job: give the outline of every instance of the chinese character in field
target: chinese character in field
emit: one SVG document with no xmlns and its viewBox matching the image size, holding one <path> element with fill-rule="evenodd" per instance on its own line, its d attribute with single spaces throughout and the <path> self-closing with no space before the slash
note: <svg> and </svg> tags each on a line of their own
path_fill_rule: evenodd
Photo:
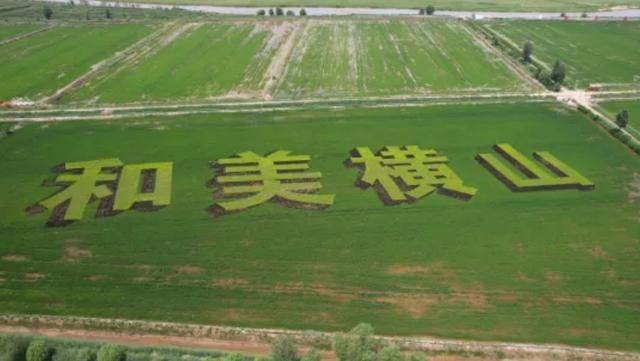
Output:
<svg viewBox="0 0 640 361">
<path fill-rule="evenodd" d="M 548 152 L 534 152 L 533 157 L 546 167 L 547 171 L 537 165 L 515 149 L 511 145 L 502 143 L 494 145 L 494 150 L 512 166 L 507 166 L 492 154 L 479 154 L 476 159 L 510 189 L 515 192 L 568 189 L 587 190 L 593 190 L 596 186 L 589 180 L 572 168 L 558 159 Z"/>
<path fill-rule="evenodd" d="M 396 204 L 415 201 L 435 192 L 464 200 L 468 200 L 476 193 L 477 189 L 464 185 L 461 179 L 448 166 L 448 157 L 439 156 L 435 150 L 424 150 L 412 145 L 403 147 L 389 146 L 383 148 L 375 155 L 368 147 L 359 147 L 354 150 L 353 155 L 348 161 L 349 165 L 360 167 L 362 171 L 358 184 L 363 187 L 373 187 L 386 204 Z"/>
<path fill-rule="evenodd" d="M 214 182 L 220 188 L 217 197 L 223 200 L 212 207 L 213 211 L 222 213 L 238 211 L 253 207 L 269 201 L 276 201 L 282 205 L 295 207 L 310 208 L 326 208 L 333 204 L 335 195 L 314 194 L 323 187 L 319 181 L 322 176 L 320 172 L 309 172 L 310 155 L 290 155 L 290 151 L 280 150 L 264 156 L 251 152 L 240 153 L 233 157 L 218 160 L 215 164 L 218 169 L 218 174 Z"/>
<path fill-rule="evenodd" d="M 65 163 L 62 172 L 54 179 L 54 185 L 63 187 L 62 190 L 26 210 L 36 213 L 48 209 L 53 211 L 48 225 L 60 225 L 66 222 L 77 221 L 83 218 L 86 206 L 94 200 L 100 200 L 98 215 L 112 215 L 116 212 L 130 209 L 136 206 L 149 206 L 158 207 L 165 206 L 170 203 L 172 163 L 152 163 L 129 165 L 123 165 L 119 159 L 114 158 L 89 161 Z"/>
</svg>

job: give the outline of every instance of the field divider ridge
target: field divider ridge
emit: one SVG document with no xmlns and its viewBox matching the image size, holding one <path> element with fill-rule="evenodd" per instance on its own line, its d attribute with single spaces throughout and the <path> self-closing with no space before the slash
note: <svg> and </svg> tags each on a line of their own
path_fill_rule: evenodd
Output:
<svg viewBox="0 0 640 361">
<path fill-rule="evenodd" d="M 28 38 L 39 33 L 47 31 L 54 27 L 52 26 L 54 25 L 49 25 L 39 29 L 12 37 L 11 38 L 0 41 L 0 46 L 1 46 L 18 41 L 24 39 Z"/>
</svg>

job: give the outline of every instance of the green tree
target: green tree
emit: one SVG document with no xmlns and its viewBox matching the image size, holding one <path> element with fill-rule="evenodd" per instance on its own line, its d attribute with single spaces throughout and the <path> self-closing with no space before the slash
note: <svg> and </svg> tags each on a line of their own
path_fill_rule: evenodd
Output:
<svg viewBox="0 0 640 361">
<path fill-rule="evenodd" d="M 247 359 L 246 357 L 240 354 L 234 353 L 230 354 L 229 354 L 222 360 L 225 361 L 246 361 Z"/>
<path fill-rule="evenodd" d="M 282 8 L 278 7 L 277 7 L 275 11 L 276 16 L 283 16 L 284 14 L 284 12 Z"/>
<path fill-rule="evenodd" d="M 629 122 L 629 113 L 627 109 L 624 109 L 616 115 L 616 119 L 615 121 L 619 128 L 626 128 Z"/>
<path fill-rule="evenodd" d="M 111 12 L 109 8 L 106 8 L 105 11 L 105 16 L 107 19 L 111 19 L 112 17 L 112 16 Z"/>
<path fill-rule="evenodd" d="M 49 5 L 45 5 L 43 8 L 43 14 L 46 19 L 51 19 L 53 14 L 53 10 L 52 9 Z"/>
<path fill-rule="evenodd" d="M 0 336 L 0 360 L 5 361 L 25 361 L 25 353 L 28 345 L 28 341 L 22 337 L 10 335 Z"/>
<path fill-rule="evenodd" d="M 78 355 L 76 359 L 76 361 L 96 361 L 96 357 L 97 357 L 96 353 L 92 349 L 86 348 L 84 348 L 78 351 Z"/>
<path fill-rule="evenodd" d="M 424 355 L 420 353 L 413 353 L 409 355 L 408 360 L 409 361 L 425 361 L 426 359 Z"/>
<path fill-rule="evenodd" d="M 419 11 L 419 15 L 426 15 L 426 10 L 424 8 L 420 8 Z"/>
<path fill-rule="evenodd" d="M 99 350 L 97 354 L 97 361 L 126 361 L 126 353 L 123 347 L 112 344 L 104 344 Z"/>
<path fill-rule="evenodd" d="M 301 360 L 302 361 L 321 361 L 321 356 L 320 352 L 316 349 L 312 349 L 304 355 Z"/>
<path fill-rule="evenodd" d="M 375 360 L 376 354 L 376 350 L 380 344 L 373 338 L 374 332 L 373 328 L 370 324 L 361 323 L 346 334 L 339 334 L 335 336 L 334 343 L 334 349 L 339 360 L 342 361 L 371 361 Z"/>
<path fill-rule="evenodd" d="M 49 348 L 46 344 L 44 340 L 40 339 L 36 339 L 31 342 L 28 347 L 26 353 L 26 361 L 46 361 L 50 358 L 51 354 L 51 350 Z"/>
<path fill-rule="evenodd" d="M 275 14 L 274 9 L 270 8 L 269 11 L 269 16 L 274 16 Z"/>
<path fill-rule="evenodd" d="M 265 16 L 266 14 L 265 10 L 263 9 L 259 9 L 256 14 L 258 15 L 256 16 Z"/>
<path fill-rule="evenodd" d="M 435 12 L 435 7 L 432 5 L 428 5 L 426 8 L 426 15 L 433 15 Z"/>
<path fill-rule="evenodd" d="M 298 361 L 298 348 L 292 338 L 288 336 L 278 336 L 273 342 L 271 346 L 271 355 L 272 361 Z"/>
<path fill-rule="evenodd" d="M 300 8 L 299 15 L 302 16 L 307 16 L 307 13 L 305 9 L 303 7 L 301 10 Z"/>
<path fill-rule="evenodd" d="M 405 361 L 405 357 L 403 353 L 396 347 L 392 346 L 386 346 L 378 353 L 377 357 L 377 361 Z"/>
<path fill-rule="evenodd" d="M 295 16 L 295 14 L 293 10 L 287 10 L 286 15 L 289 16 Z"/>
<path fill-rule="evenodd" d="M 552 80 L 556 83 L 560 85 L 563 84 L 564 80 L 566 76 L 566 68 L 563 62 L 557 60 L 553 68 L 550 76 Z"/>
<path fill-rule="evenodd" d="M 528 41 L 524 44 L 522 54 L 523 60 L 526 64 L 527 63 L 531 62 L 531 57 L 533 53 L 533 44 L 529 41 Z"/>
</svg>

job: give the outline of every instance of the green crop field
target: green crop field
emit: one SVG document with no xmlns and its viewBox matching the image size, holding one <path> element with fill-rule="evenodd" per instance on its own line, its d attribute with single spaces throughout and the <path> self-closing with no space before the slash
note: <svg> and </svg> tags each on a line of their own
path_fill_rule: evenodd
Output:
<svg viewBox="0 0 640 361">
<path fill-rule="evenodd" d="M 292 55 L 284 78 L 278 88 L 278 95 L 296 97 L 314 96 L 404 94 L 437 92 L 514 90 L 526 87 L 521 80 L 492 54 L 475 42 L 462 23 L 453 21 L 408 21 L 363 21 L 311 22 L 305 25 L 295 50 Z"/>
<path fill-rule="evenodd" d="M 550 11 L 593 10 L 616 6 L 640 7 L 640 2 L 636 0 L 590 0 L 586 1 L 568 0 L 537 0 L 524 2 L 517 0 L 499 0 L 478 2 L 473 0 L 452 1 L 444 0 L 435 0 L 428 2 L 439 9 L 456 10 L 466 10 L 477 11 L 482 10 L 505 11 Z M 347 7 L 414 8 L 424 7 L 428 4 L 421 0 L 396 0 L 392 1 L 380 0 L 350 0 L 344 1 L 326 0 L 208 0 L 126 0 L 130 2 L 172 4 L 197 4 L 227 6 L 253 6 L 257 7 L 280 6 L 311 6 Z"/>
<path fill-rule="evenodd" d="M 21 24 L 19 25 L 0 25 L 0 42 L 11 38 L 37 30 L 40 26 L 29 24 Z"/>
<path fill-rule="evenodd" d="M 257 327 L 332 330 L 345 330 L 360 322 L 370 322 L 381 333 L 558 343 L 636 350 L 640 343 L 639 294 L 640 198 L 631 190 L 639 188 L 640 159 L 582 115 L 552 102 L 481 105 L 452 105 L 428 107 L 257 112 L 111 120 L 27 124 L 13 135 L 0 139 L 0 186 L 4 194 L 0 203 L 0 308 L 5 312 L 163 320 Z M 171 186 L 170 205 L 113 214 L 91 202 L 80 221 L 47 227 L 48 211 L 36 215 L 32 205 L 53 195 L 59 187 L 43 180 L 53 177 L 52 168 L 66 162 L 102 160 L 112 166 L 125 165 L 120 181 L 140 173 L 139 163 L 173 162 L 173 177 L 156 173 L 162 192 Z M 314 195 L 334 197 L 317 209 L 291 208 L 292 202 L 271 202 L 229 214 L 211 213 L 211 207 L 221 203 L 218 185 L 240 179 L 218 177 L 217 185 L 211 182 L 221 169 L 211 167 L 211 162 L 248 171 L 252 166 L 232 165 L 241 158 L 222 159 L 241 153 L 247 159 L 282 149 L 296 156 L 310 156 L 306 178 L 316 179 L 308 187 L 323 187 Z M 360 169 L 353 148 L 367 147 L 374 151 L 390 145 L 415 145 L 448 157 L 450 169 L 460 178 L 450 188 L 468 195 L 465 201 L 441 190 L 411 203 L 387 205 L 374 189 L 356 185 Z M 533 162 L 532 152 L 547 151 L 587 179 L 567 189 L 513 192 L 476 159 L 477 154 L 492 154 L 512 171 L 516 171 L 491 148 L 497 143 L 508 143 Z M 287 169 L 299 169 L 297 163 L 284 163 Z M 77 172 L 64 177 L 83 177 Z"/>
<path fill-rule="evenodd" d="M 568 66 L 567 82 L 576 87 L 583 88 L 593 83 L 632 84 L 640 88 L 640 67 L 637 62 L 640 57 L 640 22 L 596 22 L 566 21 L 503 21 L 484 23 L 487 27 L 509 39 L 520 47 L 527 41 L 531 41 L 534 46 L 533 55 L 550 67 L 559 59 Z"/>
<path fill-rule="evenodd" d="M 629 121 L 629 127 L 640 137 L 640 100 L 636 99 L 637 100 L 631 100 L 609 101 L 599 104 L 612 119 L 615 119 L 615 116 L 620 112 L 625 109 L 629 112 L 630 116 Z"/>
<path fill-rule="evenodd" d="M 35 99 L 52 93 L 62 87 L 89 70 L 91 66 L 111 56 L 116 52 L 123 49 L 151 31 L 151 26 L 136 24 L 125 24 L 123 25 L 92 25 L 58 26 L 23 40 L 0 46 L 0 99 L 8 100 L 17 97 Z"/>
<path fill-rule="evenodd" d="M 276 44 L 267 45 L 267 39 L 271 38 L 271 27 L 256 25 L 234 25 L 230 23 L 222 24 L 204 24 L 185 30 L 187 34 L 182 34 L 165 46 L 157 44 L 158 49 L 144 59 L 123 64 L 122 67 L 92 82 L 71 96 L 68 100 L 91 100 L 108 103 L 116 103 L 136 101 L 154 101 L 172 99 L 202 98 L 224 95 L 233 90 L 237 92 L 257 90 Z"/>
</svg>

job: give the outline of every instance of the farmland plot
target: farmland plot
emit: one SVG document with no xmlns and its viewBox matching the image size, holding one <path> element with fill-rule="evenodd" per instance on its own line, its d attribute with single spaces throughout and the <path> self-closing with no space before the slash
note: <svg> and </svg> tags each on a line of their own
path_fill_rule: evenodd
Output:
<svg viewBox="0 0 640 361">
<path fill-rule="evenodd" d="M 581 114 L 554 103 L 455 105 L 409 108 L 317 110 L 215 114 L 88 122 L 30 124 L 0 142 L 0 188 L 4 191 L 0 207 L 0 309 L 6 312 L 162 320 L 243 326 L 343 330 L 365 320 L 384 333 L 573 344 L 632 350 L 640 344 L 639 292 L 640 200 L 640 160 Z M 367 187 L 358 157 L 392 145 L 415 145 L 448 158 L 446 177 L 459 179 L 446 192 L 441 188 L 418 199 L 393 202 L 405 194 L 384 197 L 377 186 Z M 127 184 L 124 206 L 119 206 L 122 189 L 118 184 L 114 212 L 98 201 L 89 204 L 79 220 L 45 225 L 59 214 L 29 206 L 55 196 L 59 186 L 42 180 L 54 178 L 64 162 L 98 161 L 111 166 L 104 177 L 117 178 L 112 169 L 123 166 L 118 182 Z M 316 193 L 300 193 L 296 196 L 323 203 L 323 207 L 293 207 L 292 201 L 241 198 L 244 208 L 222 215 L 211 210 L 229 200 L 221 199 L 220 184 L 235 183 L 229 193 L 256 190 L 255 159 L 261 156 L 287 160 L 287 150 L 292 157 L 281 166 L 311 181 L 303 185 Z M 477 159 L 478 155 L 501 173 L 519 172 L 498 153 L 514 154 L 513 148 L 523 153 L 515 158 L 546 168 L 541 161 L 552 156 L 574 169 L 576 183 L 552 188 L 538 182 L 551 180 L 564 165 L 553 159 L 556 170 L 548 176 L 514 191 Z M 154 179 L 163 186 L 138 196 L 130 181 L 147 168 L 156 168 Z M 129 209 L 130 199 L 156 200 L 155 207 Z M 117 188 L 99 188 L 98 198 Z M 242 175 L 221 175 L 221 164 L 227 173 L 250 172 Z M 285 186 L 301 189 L 300 184 L 286 182 Z M 64 177 L 82 177 L 77 171 Z M 530 155 L 540 150 L 538 161 Z"/>
<path fill-rule="evenodd" d="M 551 68 L 557 59 L 568 65 L 568 73 L 567 82 L 574 87 L 583 88 L 593 83 L 601 83 L 617 85 L 632 84 L 640 88 L 640 23 L 636 22 L 551 21 L 498 21 L 496 22 L 486 22 L 485 25 L 499 34 L 504 36 L 516 45 L 521 46 L 527 41 L 531 41 L 534 46 L 534 56 Z"/>
<path fill-rule="evenodd" d="M 114 55 L 114 53 L 125 48 L 151 31 L 152 27 L 148 25 L 134 24 L 124 25 L 92 25 L 58 26 L 28 38 L 5 45 L 0 47 L 0 99 L 11 99 L 15 97 L 35 99 L 49 94 L 66 85 L 76 78 L 89 70 L 91 66 Z"/>
<path fill-rule="evenodd" d="M 145 101 L 199 99 L 225 95 L 233 90 L 237 93 L 257 91 L 261 85 L 262 77 L 273 53 L 279 44 L 278 27 L 262 24 L 251 24 L 237 25 L 232 23 L 212 24 L 194 24 L 182 33 L 162 44 L 157 44 L 148 56 L 123 65 L 106 76 L 95 80 L 70 97 L 71 101 L 88 99 L 104 103 L 115 103 Z"/>
<path fill-rule="evenodd" d="M 609 115 L 611 119 L 615 119 L 616 115 L 620 112 L 626 109 L 630 113 L 629 123 L 628 127 L 629 127 L 636 137 L 640 139 L 640 99 L 633 100 L 607 101 L 599 104 L 605 111 Z"/>
<path fill-rule="evenodd" d="M 315 21 L 309 23 L 301 38 L 279 89 L 279 95 L 292 97 L 313 96 L 411 94 L 437 92 L 443 92 L 512 90 L 524 87 L 514 74 L 492 54 L 479 46 L 460 23 L 452 21 L 394 21 L 367 22 Z"/>
<path fill-rule="evenodd" d="M 0 25 L 0 42 L 1 42 L 14 37 L 31 32 L 41 28 L 41 26 L 30 24 L 25 24 L 15 25 Z"/>
</svg>

